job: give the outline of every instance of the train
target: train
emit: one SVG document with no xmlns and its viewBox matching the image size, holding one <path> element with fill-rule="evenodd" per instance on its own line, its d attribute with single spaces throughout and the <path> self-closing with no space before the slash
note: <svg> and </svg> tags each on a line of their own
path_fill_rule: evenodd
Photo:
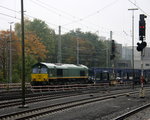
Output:
<svg viewBox="0 0 150 120">
<path fill-rule="evenodd" d="M 32 67 L 31 81 L 31 85 L 35 86 L 38 85 L 53 85 L 60 84 L 58 85 L 71 84 L 78 84 L 89 83 L 88 76 L 89 78 L 88 71 L 88 67 L 84 65 L 65 64 L 55 63 L 57 64 L 51 63 L 40 62 L 35 64 Z"/>
<path fill-rule="evenodd" d="M 77 84 L 89 84 L 94 83 L 92 84 L 99 83 L 103 83 L 114 84 L 127 82 L 129 83 L 140 84 L 141 70 L 139 69 L 134 69 L 134 80 L 133 77 L 133 69 L 119 68 L 114 68 L 116 69 L 110 68 L 96 68 L 98 67 L 90 68 L 86 67 L 88 66 L 82 65 L 69 64 L 51 63 L 40 62 L 38 63 L 37 63 L 32 66 L 31 83 L 32 86 L 49 85 L 58 85 Z M 148 69 L 143 71 L 145 80 L 145 84 L 146 83 L 150 81 L 150 69 Z"/>
<path fill-rule="evenodd" d="M 94 83 L 110 83 L 108 84 L 126 83 L 141 84 L 141 69 L 137 69 L 123 68 L 99 68 L 95 67 L 90 69 L 91 70 L 90 74 L 90 78 L 92 78 Z M 150 82 L 150 69 L 144 69 L 143 72 L 144 79 L 144 83 L 146 83 Z"/>
</svg>

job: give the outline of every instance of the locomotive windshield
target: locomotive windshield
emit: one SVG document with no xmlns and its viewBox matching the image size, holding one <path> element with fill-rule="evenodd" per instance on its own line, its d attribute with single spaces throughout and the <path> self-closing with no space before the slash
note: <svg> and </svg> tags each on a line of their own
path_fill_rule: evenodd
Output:
<svg viewBox="0 0 150 120">
<path fill-rule="evenodd" d="M 32 71 L 32 73 L 38 74 L 41 73 L 45 73 L 46 75 L 47 71 L 47 68 L 43 66 L 41 67 L 37 67 L 39 66 L 35 67 L 34 67 Z"/>
</svg>

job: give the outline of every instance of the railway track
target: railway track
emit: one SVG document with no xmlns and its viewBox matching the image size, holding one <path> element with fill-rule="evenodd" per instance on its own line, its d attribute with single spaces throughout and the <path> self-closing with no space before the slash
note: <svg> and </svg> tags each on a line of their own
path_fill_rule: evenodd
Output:
<svg viewBox="0 0 150 120">
<path fill-rule="evenodd" d="M 86 94 L 83 90 L 82 92 L 76 91 L 77 92 L 73 91 L 75 92 L 70 92 L 58 93 L 54 93 L 52 94 L 48 92 L 46 92 L 41 95 L 42 94 L 33 95 L 29 95 L 27 96 L 32 96 L 27 98 L 26 97 L 26 102 L 27 104 L 32 103 L 38 102 L 42 101 L 55 99 L 67 97 L 81 95 L 85 94 L 83 95 L 85 95 L 90 93 L 92 92 L 88 92 Z M 15 99 L 13 100 L 9 100 L 1 101 L 0 104 L 0 109 L 13 106 L 21 105 L 22 101 L 21 99 Z M 98 93 L 96 91 L 94 92 L 91 93 Z"/>
<path fill-rule="evenodd" d="M 128 112 L 117 117 L 112 120 L 123 120 L 141 111 L 149 107 L 150 107 L 150 103 L 148 103 L 144 105 L 134 109 Z"/>
<path fill-rule="evenodd" d="M 5 120 L 12 118 L 10 119 L 20 120 L 33 119 L 37 119 L 45 115 L 54 113 L 55 112 L 56 112 L 68 109 L 75 107 L 76 107 L 87 104 L 93 103 L 98 101 L 107 100 L 113 98 L 124 96 L 127 94 L 135 94 L 138 92 L 126 92 L 128 93 L 124 93 L 112 95 L 101 97 L 103 96 L 98 96 L 96 97 L 92 96 L 88 98 L 84 99 L 76 100 L 74 100 L 67 102 L 57 104 L 47 105 L 49 106 L 40 107 L 32 109 L 20 111 L 21 112 L 16 112 L 9 114 L 2 115 L 0 116 L 0 120 L 6 119 Z"/>
<path fill-rule="evenodd" d="M 95 93 L 99 92 L 98 88 L 97 91 L 93 92 L 94 91 L 87 91 L 89 92 L 85 91 L 80 92 L 82 91 L 75 91 L 71 92 L 73 91 L 65 92 L 58 92 L 54 93 L 56 92 L 51 93 L 49 92 L 45 92 L 41 94 L 40 92 L 40 94 L 38 93 L 32 95 L 28 94 L 27 96 L 29 97 L 26 97 L 26 102 L 27 104 L 37 102 L 48 100 L 56 99 L 66 97 L 78 95 L 83 95 L 91 93 Z M 21 105 L 22 101 L 21 99 L 16 99 L 12 100 L 5 100 L 0 102 L 0 109 L 13 106 Z M 102 91 L 101 89 L 100 91 Z"/>
<path fill-rule="evenodd" d="M 26 98 L 31 97 L 40 96 L 44 94 L 44 95 L 49 92 L 49 94 L 54 93 L 64 92 L 67 91 L 65 92 L 77 91 L 91 89 L 106 89 L 103 87 L 109 86 L 105 84 L 96 85 L 90 84 L 76 84 L 74 85 L 65 85 L 49 86 L 33 86 L 33 88 L 29 89 L 26 90 Z M 10 90 L 0 91 L 0 101 L 13 99 L 17 99 L 21 98 L 21 96 L 22 90 L 20 89 L 18 90 Z M 33 89 L 34 88 L 36 89 Z"/>
<path fill-rule="evenodd" d="M 45 86 L 44 88 L 36 89 L 33 91 L 28 89 L 27 91 L 26 89 L 26 98 L 27 98 L 46 95 L 47 93 L 49 94 L 58 93 L 58 94 L 62 92 L 73 92 L 77 91 L 79 92 L 89 90 L 98 90 L 103 91 L 121 89 L 128 89 L 131 87 L 128 85 L 121 85 L 113 86 L 103 85 L 99 84 L 101 85 L 87 85 L 89 86 L 85 85 L 86 86 L 77 85 L 73 86 L 75 85 L 59 86 L 50 86 L 50 88 L 45 89 Z M 13 90 L 9 91 L 3 91 L 1 92 L 0 90 L 0 101 L 6 101 L 14 99 L 18 99 L 22 97 L 21 95 L 22 91 L 20 90 Z M 137 85 L 136 87 L 138 87 Z M 52 87 L 54 88 L 51 88 Z M 52 91 L 49 91 L 50 90 Z"/>
<path fill-rule="evenodd" d="M 0 101 L 9 100 L 13 99 L 17 99 L 21 97 L 22 93 L 21 95 L 22 91 L 20 90 L 12 90 L 10 91 L 6 91 L 0 92 Z M 31 91 L 30 90 L 26 90 L 26 94 L 27 96 L 31 96 L 31 93 L 30 95 Z"/>
<path fill-rule="evenodd" d="M 50 95 L 40 96 L 36 97 L 26 98 L 26 102 L 27 104 L 37 102 L 48 100 L 56 99 L 61 98 L 72 96 L 83 94 L 84 93 L 66 93 L 62 95 L 58 94 Z M 0 105 L 0 109 L 13 106 L 20 105 L 21 105 L 22 101 L 21 99 L 16 99 L 18 100 L 13 100 L 1 102 Z"/>
</svg>

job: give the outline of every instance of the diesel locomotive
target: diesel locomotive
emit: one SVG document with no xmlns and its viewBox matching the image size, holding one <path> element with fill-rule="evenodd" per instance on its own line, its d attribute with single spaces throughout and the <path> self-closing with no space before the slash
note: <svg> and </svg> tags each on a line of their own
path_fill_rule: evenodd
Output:
<svg viewBox="0 0 150 120">
<path fill-rule="evenodd" d="M 88 67 L 87 67 L 83 65 L 66 64 L 61 64 L 47 63 L 42 62 L 35 64 L 32 68 L 31 81 L 31 85 L 53 85 L 57 84 L 61 85 L 66 84 L 77 84 L 82 83 L 80 84 L 87 83 L 88 83 Z"/>
</svg>

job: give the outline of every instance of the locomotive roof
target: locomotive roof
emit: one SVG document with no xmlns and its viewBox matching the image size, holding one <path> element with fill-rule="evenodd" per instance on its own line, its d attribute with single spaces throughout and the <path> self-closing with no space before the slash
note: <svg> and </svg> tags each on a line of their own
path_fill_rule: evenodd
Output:
<svg viewBox="0 0 150 120">
<path fill-rule="evenodd" d="M 32 67 L 36 66 L 43 65 L 47 67 L 48 68 L 52 68 L 65 69 L 70 69 L 68 68 L 75 69 L 88 69 L 88 67 L 84 65 L 80 65 L 68 64 L 62 64 L 58 63 L 54 64 L 55 63 L 49 63 L 41 62 L 36 64 Z"/>
</svg>

